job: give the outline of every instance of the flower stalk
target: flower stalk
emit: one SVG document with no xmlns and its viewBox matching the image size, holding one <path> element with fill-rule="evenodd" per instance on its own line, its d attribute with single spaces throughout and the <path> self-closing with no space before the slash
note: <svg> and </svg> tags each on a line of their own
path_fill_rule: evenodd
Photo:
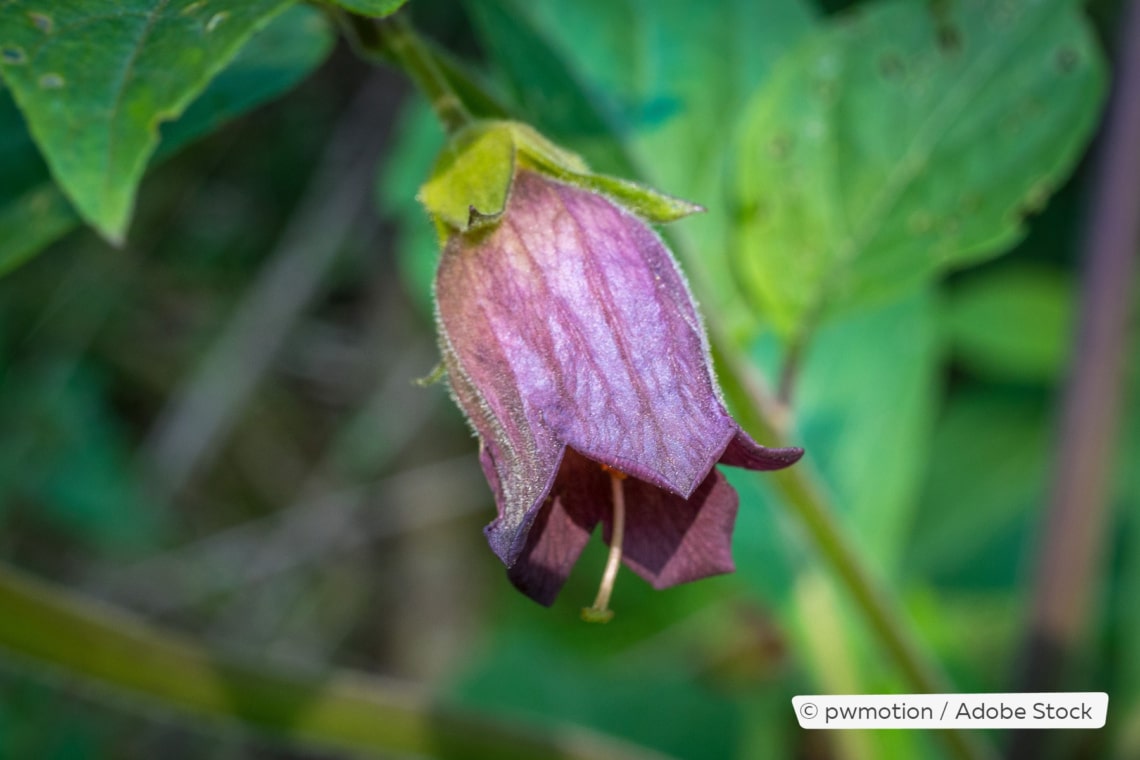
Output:
<svg viewBox="0 0 1140 760">
<path fill-rule="evenodd" d="M 389 59 L 405 72 L 428 101 L 438 119 L 448 134 L 452 135 L 473 122 L 473 117 L 446 77 L 443 66 L 432 54 L 402 13 L 397 13 L 382 20 L 378 20 L 338 10 L 332 10 L 340 27 L 361 56 L 372 61 L 378 57 Z"/>
<path fill-rule="evenodd" d="M 427 98 L 434 111 L 448 133 L 453 133 L 472 122 L 472 117 L 460 99 L 448 83 L 441 69 L 435 62 L 418 36 L 411 28 L 403 14 L 396 14 L 377 23 L 380 42 L 414 79 L 416 85 Z"/>
</svg>

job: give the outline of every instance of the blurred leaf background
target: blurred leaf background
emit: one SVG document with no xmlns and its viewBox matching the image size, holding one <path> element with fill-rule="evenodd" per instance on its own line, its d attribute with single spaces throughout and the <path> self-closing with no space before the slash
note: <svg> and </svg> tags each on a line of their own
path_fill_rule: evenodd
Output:
<svg viewBox="0 0 1140 760">
<path fill-rule="evenodd" d="M 576 722 L 679 758 L 918 758 L 943 752 L 932 736 L 917 732 L 810 734 L 799 730 L 788 700 L 796 693 L 906 690 L 763 477 L 729 473 L 741 494 L 734 575 L 656 593 L 628 572 L 620 576 L 611 625 L 583 626 L 577 610 L 591 598 L 605 560 L 600 541 L 590 547 L 552 611 L 514 593 L 479 530 L 494 513 L 467 428 L 441 386 L 414 387 L 436 364 L 430 296 L 438 239 L 415 196 L 445 138 L 429 109 L 398 72 L 360 62 L 317 9 L 297 5 L 267 23 L 176 121 L 164 124 L 122 249 L 84 228 L 53 180 L 8 92 L 0 94 L 0 407 L 0 557 L 7 563 L 192 634 L 224 654 L 266 656 L 284 668 L 318 675 L 345 666 L 424 683 L 438 699 L 538 725 Z M 406 13 L 513 113 L 586 157 L 597 170 L 644 180 L 710 210 L 666 230 L 704 301 L 774 384 L 788 361 L 796 362 L 793 435 L 867 557 L 900 597 L 923 639 L 963 691 L 1011 690 L 1024 631 L 1032 565 L 1053 470 L 1058 399 L 1070 370 L 1081 237 L 1091 178 L 1085 153 L 1102 114 L 1119 2 L 866 2 L 635 0 L 412 0 Z M 324 750 L 277 744 L 238 730 L 176 724 L 160 705 L 138 706 L 0 652 L 0 757 L 328 757 Z M 1140 370 L 1134 329 L 1107 553 L 1094 595 L 1094 648 L 1073 687 L 1109 691 L 1109 728 L 1059 743 L 1082 758 L 1140 755 Z"/>
</svg>

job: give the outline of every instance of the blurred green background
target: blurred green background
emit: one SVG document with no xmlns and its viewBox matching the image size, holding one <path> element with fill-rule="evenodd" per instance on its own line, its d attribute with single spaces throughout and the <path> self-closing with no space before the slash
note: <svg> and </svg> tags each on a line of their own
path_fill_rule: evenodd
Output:
<svg viewBox="0 0 1140 760">
<path fill-rule="evenodd" d="M 582 625 L 577 611 L 591 600 L 606 556 L 596 540 L 550 611 L 515 593 L 480 532 L 495 510 L 467 427 L 442 386 L 414 386 L 437 362 L 429 288 L 437 256 L 435 231 L 414 197 L 445 138 L 427 106 L 398 71 L 361 62 L 313 9 L 297 8 L 275 22 L 209 91 L 221 129 L 186 118 L 163 129 L 164 148 L 143 182 L 127 245 L 116 250 L 71 217 L 29 191 L 49 181 L 8 94 L 0 90 L 0 260 L 12 269 L 0 279 L 0 557 L 6 563 L 196 637 L 215 651 L 317 676 L 343 666 L 423 683 L 438 699 L 540 726 L 575 722 L 679 758 L 938 758 L 944 748 L 927 732 L 801 732 L 789 705 L 792 694 L 907 690 L 762 475 L 729 472 L 742 497 L 734 547 L 738 573 L 657 593 L 628 571 L 619 577 L 610 625 Z M 1101 119 L 1120 3 L 912 3 L 772 2 L 411 0 L 414 21 L 512 112 L 585 156 L 597 170 L 638 178 L 710 209 L 668 230 L 699 295 L 772 381 L 802 335 L 790 433 L 867 558 L 901 600 L 923 641 L 963 692 L 1015 689 L 1043 515 L 1057 465 L 1059 399 L 1070 371 L 1082 237 L 1094 174 L 1086 149 Z M 278 744 L 231 727 L 183 722 L 160 704 L 144 706 L 0 650 L 0 758 L 334 757 L 330 751 Z M 1133 329 L 1106 544 L 1090 596 L 1092 643 L 1065 687 L 1110 692 L 1108 728 L 1061 739 L 1054 749 L 1076 757 L 1140 757 L 1140 354 Z"/>
</svg>

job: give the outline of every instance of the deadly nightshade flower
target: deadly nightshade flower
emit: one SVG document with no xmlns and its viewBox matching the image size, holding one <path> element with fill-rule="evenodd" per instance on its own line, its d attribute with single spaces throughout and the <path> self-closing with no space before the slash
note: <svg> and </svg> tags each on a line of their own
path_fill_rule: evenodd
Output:
<svg viewBox="0 0 1140 760">
<path fill-rule="evenodd" d="M 484 532 L 518 589 L 542 604 L 551 605 L 598 522 L 611 551 L 598 600 L 584 616 L 608 620 L 608 598 L 621 561 L 658 589 L 734 570 L 730 544 L 738 503 L 737 493 L 714 466 L 718 463 L 756 470 L 777 470 L 795 463 L 803 453 L 799 448 L 766 448 L 753 441 L 727 413 L 713 375 L 704 329 L 687 286 L 669 250 L 643 220 L 604 195 L 522 168 L 515 172 L 505 210 L 493 226 L 452 235 L 445 246 L 435 283 L 441 348 L 453 393 L 481 440 L 480 459 L 498 506 L 498 516 Z"/>
</svg>

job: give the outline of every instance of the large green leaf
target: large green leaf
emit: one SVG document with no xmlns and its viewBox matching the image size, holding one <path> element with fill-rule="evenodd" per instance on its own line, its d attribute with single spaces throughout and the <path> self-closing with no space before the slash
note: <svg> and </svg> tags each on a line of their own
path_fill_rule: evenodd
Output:
<svg viewBox="0 0 1140 760">
<path fill-rule="evenodd" d="M 1009 687 L 1009 664 L 1018 660 L 1024 614 L 1024 603 L 1016 588 L 1005 588 L 989 591 L 974 589 L 962 590 L 942 587 L 935 590 L 926 585 L 922 590 L 909 594 L 907 609 L 917 628 L 953 678 L 956 689 L 962 692 L 999 692 Z M 971 557 L 962 564 L 972 563 L 975 558 Z"/>
<path fill-rule="evenodd" d="M 222 123 L 290 89 L 324 60 L 334 42 L 331 29 L 317 10 L 300 5 L 285 11 L 249 40 L 227 68 L 211 81 L 205 92 L 185 111 L 181 118 L 162 127 L 162 140 L 151 164 L 170 155 L 188 143 L 218 128 Z M 0 90 L 0 163 L 5 169 L 4 181 L 0 185 L 0 275 L 13 268 L 81 222 L 64 195 L 57 187 L 6 90 Z"/>
<path fill-rule="evenodd" d="M 971 389 L 955 393 L 938 424 L 931 447 L 931 467 L 923 485 L 920 510 L 907 543 L 907 574 L 929 579 L 942 585 L 974 590 L 1006 589 L 1014 585 L 1023 566 L 1030 521 L 1039 515 L 1047 484 L 1050 450 L 1049 406 L 1043 394 L 1036 396 L 995 389 Z"/>
<path fill-rule="evenodd" d="M 719 192 L 720 172 L 731 144 L 726 129 L 779 58 L 814 27 L 810 5 L 799 0 L 757 3 L 740 0 L 718 3 L 716 12 L 707 12 L 707 5 L 693 0 L 556 0 L 526 4 L 524 13 L 570 67 L 576 77 L 622 131 L 638 164 L 645 170 L 642 178 L 685 197 L 699 191 L 713 193 Z M 698 199 L 709 205 L 713 197 Z"/>
<path fill-rule="evenodd" d="M 473 0 L 467 3 L 475 26 L 509 87 L 519 115 L 556 141 L 564 143 L 584 156 L 596 170 L 619 174 L 633 173 L 627 157 L 614 137 L 617 122 L 598 100 L 599 94 L 584 85 L 574 67 L 574 61 L 562 56 L 528 18 L 527 6 L 510 0 Z"/>
<path fill-rule="evenodd" d="M 73 227 L 78 221 L 69 203 L 51 180 L 49 172 L 25 127 L 23 119 L 6 89 L 0 88 L 0 164 L 4 172 L 0 187 L 0 274 L 14 267 Z"/>
<path fill-rule="evenodd" d="M 455 689 L 459 701 L 499 712 L 549 720 L 569 721 L 607 732 L 677 758 L 722 758 L 734 756 L 742 716 L 738 707 L 725 696 L 700 687 L 685 673 L 692 664 L 681 659 L 651 668 L 639 666 L 634 656 L 630 667 L 619 658 L 594 659 L 568 652 L 549 637 L 522 628 L 502 626 Z M 597 632 L 582 629 L 584 624 L 574 621 L 579 637 Z"/>
<path fill-rule="evenodd" d="M 799 0 L 775 0 L 763 3 L 734 0 L 718 4 L 714 13 L 698 0 L 549 0 L 537 4 L 510 0 L 480 0 L 470 4 L 482 38 L 528 116 L 550 136 L 581 152 L 597 169 L 646 181 L 653 187 L 703 205 L 709 212 L 686 221 L 674 234 L 692 234 L 700 255 L 687 263 L 711 283 L 703 297 L 722 302 L 736 289 L 724 264 L 728 228 L 733 218 L 725 195 L 725 170 L 732 163 L 730 129 L 753 91 L 762 83 L 775 62 L 814 27 L 810 4 Z M 614 154 L 615 136 L 625 143 L 625 152 Z"/>
<path fill-rule="evenodd" d="M 937 374 L 942 354 L 934 298 L 927 289 L 872 309 L 858 311 L 821 329 L 803 360 L 794 394 L 795 428 L 791 438 L 806 449 L 805 466 L 816 468 L 834 504 L 870 556 L 888 573 L 896 568 L 906 544 L 926 464 L 938 393 Z M 778 340 L 770 334 L 759 340 L 753 355 L 774 377 L 779 351 Z"/>
<path fill-rule="evenodd" d="M 884 571 L 891 574 L 903 558 L 927 461 L 937 399 L 937 375 L 941 353 L 934 301 L 930 293 L 923 292 L 823 327 L 805 357 L 794 398 L 796 429 L 791 438 L 806 449 L 805 466 L 816 468 L 840 516 Z M 773 602 L 788 603 L 794 579 L 811 550 L 781 522 L 781 507 L 766 478 L 728 468 L 727 473 L 741 498 L 734 543 L 738 574 L 754 589 Z M 757 341 L 753 357 L 774 376 L 780 348 L 774 335 L 768 334 Z"/>
<path fill-rule="evenodd" d="M 331 51 L 336 39 L 333 30 L 323 15 L 315 8 L 300 5 L 288 9 L 276 17 L 250 38 L 225 69 L 218 74 L 177 120 L 162 125 L 161 140 L 155 158 L 160 160 L 172 154 L 190 142 L 217 129 L 230 120 L 290 90 L 322 63 Z"/>
<path fill-rule="evenodd" d="M 286 0 L 214 0 L 210 2 L 159 0 L 90 0 L 45 6 L 31 0 L 9 0 L 0 4 L 0 70 L 54 176 L 82 217 L 109 239 L 119 243 L 125 238 L 139 180 L 158 142 L 158 124 L 178 117 L 214 76 L 225 67 L 251 35 L 291 2 Z"/>
<path fill-rule="evenodd" d="M 979 374 L 1009 380 L 1050 383 L 1059 379 L 1067 363 L 1073 328 L 1075 287 L 1070 277 L 1055 269 L 1021 266 L 971 279 L 951 291 L 944 319 L 949 341 L 960 362 Z"/>
<path fill-rule="evenodd" d="M 737 189 L 740 213 L 739 241 L 734 251 L 742 280 L 754 301 L 785 335 L 802 330 L 836 312 L 911 287 L 942 268 L 998 254 L 1022 236 L 1024 215 L 1040 208 L 1080 155 L 1094 126 L 1105 92 L 1104 65 L 1092 35 L 1076 3 L 1060 0 L 1052 2 L 965 0 L 952 3 L 920 3 L 894 0 L 863 7 L 858 14 L 839 20 L 783 60 L 750 107 L 741 131 Z"/>
</svg>

